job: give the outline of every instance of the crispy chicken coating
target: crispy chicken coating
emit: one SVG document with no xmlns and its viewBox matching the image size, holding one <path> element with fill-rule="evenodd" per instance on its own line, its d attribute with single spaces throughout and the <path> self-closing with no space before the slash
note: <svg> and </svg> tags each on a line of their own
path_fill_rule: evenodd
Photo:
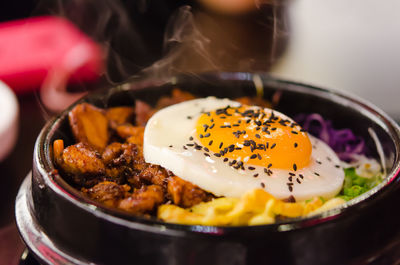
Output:
<svg viewBox="0 0 400 265">
<path fill-rule="evenodd" d="M 171 196 L 173 203 L 179 206 L 186 208 L 191 207 L 201 202 L 210 200 L 213 197 L 197 186 L 180 178 L 176 176 L 173 176 L 168 179 L 168 185 L 167 187 L 168 195 Z"/>
<path fill-rule="evenodd" d="M 81 143 L 69 146 L 63 150 L 60 163 L 60 166 L 64 171 L 74 175 L 97 175 L 104 174 L 105 170 L 104 164 L 98 152 L 92 150 L 87 144 Z"/>
<path fill-rule="evenodd" d="M 143 213 L 147 213 L 155 210 L 156 207 L 161 204 L 164 200 L 164 193 L 162 187 L 155 185 L 150 185 L 148 186 L 143 186 L 141 189 L 135 190 L 131 196 L 124 199 L 119 202 L 118 208 L 129 212 L 135 214 Z"/>
<path fill-rule="evenodd" d="M 134 109 L 131 107 L 111 107 L 113 108 L 108 108 L 106 111 L 106 118 L 108 119 L 110 127 L 113 129 L 115 129 L 120 125 L 130 122 L 132 118 L 134 113 Z"/>
<path fill-rule="evenodd" d="M 77 105 L 70 111 L 69 116 L 69 120 L 72 131 L 75 138 L 78 142 L 85 143 L 96 150 L 101 152 L 105 147 L 109 139 L 108 126 L 108 121 L 106 116 L 103 110 L 96 107 L 87 103 L 82 103 Z"/>
<path fill-rule="evenodd" d="M 142 146 L 143 142 L 144 127 L 139 126 L 135 126 L 128 124 L 124 124 L 126 125 L 121 125 L 116 128 L 116 131 L 119 136 L 125 139 L 129 138 L 129 142 L 137 144 Z"/>
<path fill-rule="evenodd" d="M 110 207 L 117 207 L 120 200 L 128 196 L 129 196 L 129 192 L 130 188 L 129 185 L 118 185 L 117 183 L 108 181 L 103 182 L 99 183 L 92 187 L 88 189 L 82 188 L 82 192 L 90 198 L 100 202 Z"/>
</svg>

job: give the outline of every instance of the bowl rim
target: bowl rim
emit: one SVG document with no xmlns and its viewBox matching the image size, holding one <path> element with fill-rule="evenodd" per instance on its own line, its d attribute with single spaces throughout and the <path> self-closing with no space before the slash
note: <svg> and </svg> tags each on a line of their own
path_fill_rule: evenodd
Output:
<svg viewBox="0 0 400 265">
<path fill-rule="evenodd" d="M 318 87 L 311 85 L 277 78 L 265 73 L 221 72 L 207 73 L 202 76 L 216 78 L 223 81 L 253 81 L 253 77 L 257 75 L 262 78 L 262 85 L 292 91 L 308 89 L 318 96 L 334 99 L 339 103 L 347 106 L 351 103 L 351 108 L 355 109 L 375 122 L 390 135 L 394 142 L 395 149 L 394 166 L 386 178 L 377 186 L 363 194 L 341 205 L 318 214 L 305 217 L 300 217 L 265 225 L 245 226 L 218 226 L 186 225 L 163 222 L 154 218 L 150 219 L 130 214 L 117 209 L 108 208 L 93 200 L 80 195 L 79 191 L 68 184 L 55 170 L 51 157 L 51 135 L 59 126 L 62 120 L 75 105 L 100 95 L 104 94 L 104 88 L 81 98 L 55 117 L 46 123 L 39 135 L 35 144 L 34 153 L 34 162 L 46 185 L 60 196 L 79 208 L 107 221 L 132 229 L 178 236 L 188 236 L 188 232 L 192 235 L 216 235 L 238 233 L 253 231 L 257 233 L 262 231 L 283 232 L 306 228 L 324 223 L 348 214 L 355 208 L 360 210 L 366 207 L 368 202 L 381 195 L 390 191 L 396 183 L 400 183 L 400 127 L 395 121 L 372 103 L 348 92 Z M 179 83 L 179 79 L 175 76 L 168 80 L 141 80 L 130 83 L 130 81 L 119 84 L 108 90 L 107 94 L 129 90 L 139 90 L 146 87 L 154 87 L 162 85 Z"/>
</svg>

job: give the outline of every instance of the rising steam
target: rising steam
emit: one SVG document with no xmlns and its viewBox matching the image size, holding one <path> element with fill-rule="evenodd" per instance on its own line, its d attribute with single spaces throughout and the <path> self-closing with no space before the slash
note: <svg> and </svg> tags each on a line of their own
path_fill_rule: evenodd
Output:
<svg viewBox="0 0 400 265">
<path fill-rule="evenodd" d="M 134 7 L 139 17 L 130 17 L 126 8 L 117 0 L 60 0 L 56 1 L 42 0 L 37 9 L 37 14 L 50 14 L 62 16 L 70 20 L 102 46 L 107 64 L 103 75 L 106 82 L 111 84 L 134 77 L 142 79 L 149 78 L 163 80 L 180 73 L 198 74 L 203 72 L 218 71 L 267 71 L 276 60 L 283 49 L 287 35 L 287 31 L 284 14 L 284 0 L 261 0 L 254 2 L 257 9 L 248 14 L 237 16 L 228 16 L 214 13 L 206 8 L 194 8 L 188 5 L 175 8 L 175 12 L 168 15 L 168 24 L 156 25 L 165 35 L 155 46 L 162 44 L 162 52 L 149 45 L 149 31 L 153 30 L 155 23 L 144 24 L 139 15 L 146 17 L 151 7 L 149 1 L 143 0 L 134 1 Z M 74 71 L 73 67 L 58 66 L 50 74 L 43 85 L 41 96 L 42 100 L 46 107 L 53 111 L 60 111 L 84 94 L 78 94 L 66 92 L 67 82 L 70 73 Z M 79 67 L 84 61 L 84 56 L 78 59 L 74 67 Z M 160 2 L 160 6 L 165 6 L 169 4 Z M 80 90 L 87 90 L 84 85 Z M 153 46 L 157 39 L 153 39 Z"/>
</svg>

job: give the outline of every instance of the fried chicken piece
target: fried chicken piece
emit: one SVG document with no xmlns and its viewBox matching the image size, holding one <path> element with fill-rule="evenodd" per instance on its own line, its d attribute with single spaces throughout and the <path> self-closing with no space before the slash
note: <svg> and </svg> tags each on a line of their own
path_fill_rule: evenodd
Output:
<svg viewBox="0 0 400 265">
<path fill-rule="evenodd" d="M 102 161 L 100 154 L 96 151 L 92 149 L 86 144 L 82 143 L 80 143 L 73 145 L 69 146 L 63 150 L 60 158 L 56 160 L 57 165 L 58 163 L 59 168 L 66 177 L 68 177 L 76 184 L 87 187 L 93 186 L 103 179 L 105 171 L 105 166 Z"/>
<path fill-rule="evenodd" d="M 122 153 L 123 152 L 122 143 L 114 142 L 108 145 L 107 145 L 102 154 L 102 158 L 105 165 L 109 164 L 113 161 L 112 160 L 120 156 Z"/>
<path fill-rule="evenodd" d="M 149 186 L 144 186 L 140 189 L 134 191 L 131 196 L 120 201 L 117 208 L 136 214 L 143 213 L 148 213 L 152 211 L 159 205 L 164 201 L 164 195 L 163 188 L 157 185 L 151 185 Z"/>
<path fill-rule="evenodd" d="M 180 178 L 176 176 L 171 176 L 168 180 L 167 192 L 172 199 L 173 203 L 179 206 L 186 208 L 191 207 L 201 202 L 208 201 L 212 198 L 208 193 L 197 186 Z"/>
<path fill-rule="evenodd" d="M 138 149 L 137 145 L 129 143 L 122 144 L 115 142 L 107 146 L 104 151 L 102 155 L 103 161 L 106 166 L 106 175 L 114 181 L 120 183 L 136 174 L 135 169 L 135 164 L 142 161 L 143 158 L 141 154 L 141 150 Z M 141 187 L 142 183 L 133 186 L 137 187 Z"/>
<path fill-rule="evenodd" d="M 188 92 L 187 92 L 176 88 L 172 90 L 172 92 L 171 96 L 165 97 L 160 98 L 157 103 L 156 108 L 156 109 L 160 109 L 171 105 L 190 100 L 195 99 L 195 96 Z"/>
<path fill-rule="evenodd" d="M 119 201 L 128 196 L 129 196 L 129 192 L 130 188 L 129 185 L 118 185 L 117 183 L 108 181 L 103 182 L 99 183 L 92 187 L 88 189 L 82 188 L 82 192 L 90 198 L 102 203 L 107 206 L 112 207 L 118 207 Z"/>
<path fill-rule="evenodd" d="M 105 114 L 104 115 L 104 110 L 97 108 L 90 104 L 86 103 L 82 103 L 75 106 L 69 113 L 69 120 L 72 131 L 75 138 L 78 142 L 82 142 L 87 144 L 91 147 L 100 152 L 104 149 L 107 144 L 109 138 L 108 127 L 108 121 Z"/>
<path fill-rule="evenodd" d="M 147 167 L 142 170 L 139 175 L 139 179 L 143 181 L 161 186 L 166 186 L 167 182 L 168 175 L 165 169 L 157 165 L 149 164 L 147 164 Z"/>
<path fill-rule="evenodd" d="M 79 143 L 74 145 L 69 146 L 63 150 L 60 162 L 60 166 L 64 172 L 73 175 L 95 175 L 104 174 L 105 170 L 105 167 L 98 152 L 94 151 L 88 145 L 84 143 Z"/>
<path fill-rule="evenodd" d="M 129 138 L 129 142 L 132 143 L 139 145 L 143 145 L 143 141 L 144 127 L 139 126 L 135 126 L 127 124 L 123 125 L 121 125 L 116 128 L 116 131 L 119 136 L 125 139 Z"/>
<path fill-rule="evenodd" d="M 108 119 L 110 127 L 113 129 L 115 129 L 120 125 L 130 122 L 132 118 L 134 113 L 134 109 L 131 107 L 111 107 L 113 108 L 108 108 L 106 112 L 106 118 Z"/>
</svg>

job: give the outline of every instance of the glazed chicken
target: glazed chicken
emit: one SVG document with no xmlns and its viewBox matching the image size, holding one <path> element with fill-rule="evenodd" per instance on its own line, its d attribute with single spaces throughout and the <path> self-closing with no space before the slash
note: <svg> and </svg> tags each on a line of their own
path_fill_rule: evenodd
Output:
<svg viewBox="0 0 400 265">
<path fill-rule="evenodd" d="M 113 207 L 134 214 L 153 214 L 159 205 L 168 202 L 183 207 L 190 207 L 201 202 L 211 200 L 213 196 L 200 188 L 176 176 L 159 166 L 146 163 L 142 155 L 144 126 L 153 113 L 158 109 L 173 104 L 194 98 L 190 93 L 174 90 L 171 97 L 162 97 L 154 109 L 144 102 L 138 101 L 135 107 L 112 107 L 104 110 L 87 103 L 78 104 L 69 112 L 69 121 L 72 133 L 77 143 L 64 148 L 64 141 L 56 140 L 53 145 L 54 160 L 60 173 L 74 186 L 79 189 L 86 196 L 108 207 Z"/>
</svg>

